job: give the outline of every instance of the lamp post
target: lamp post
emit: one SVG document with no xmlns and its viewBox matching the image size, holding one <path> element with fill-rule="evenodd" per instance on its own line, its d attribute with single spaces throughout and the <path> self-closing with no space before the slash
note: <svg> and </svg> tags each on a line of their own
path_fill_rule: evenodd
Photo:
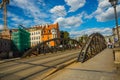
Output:
<svg viewBox="0 0 120 80">
<path fill-rule="evenodd" d="M 4 17 L 4 29 L 5 31 L 8 30 L 7 23 L 7 4 L 9 4 L 10 0 L 2 0 L 2 2 L 0 4 L 0 8 L 3 8 L 4 10 L 4 15 L 3 13 Z"/>
<path fill-rule="evenodd" d="M 116 28 L 118 39 L 119 47 L 120 45 L 120 39 L 119 36 L 120 38 L 119 34 L 119 30 L 118 23 L 118 19 L 117 14 L 116 7 L 118 0 L 109 0 L 109 1 L 113 7 L 114 9 L 115 18 L 116 24 Z"/>
</svg>

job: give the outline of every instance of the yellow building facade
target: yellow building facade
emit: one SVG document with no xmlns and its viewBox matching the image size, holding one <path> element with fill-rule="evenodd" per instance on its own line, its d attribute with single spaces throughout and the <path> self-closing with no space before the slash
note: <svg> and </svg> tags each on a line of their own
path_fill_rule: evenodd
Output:
<svg viewBox="0 0 120 80">
<path fill-rule="evenodd" d="M 56 38 L 60 38 L 60 34 L 59 27 L 58 23 L 54 23 L 56 24 L 45 25 L 45 26 L 42 30 L 42 41 L 45 41 Z M 53 41 L 52 41 L 47 44 L 50 46 L 55 46 L 55 42 Z"/>
<path fill-rule="evenodd" d="M 31 47 L 33 47 L 42 42 L 52 39 L 56 38 L 60 38 L 60 34 L 59 27 L 58 23 L 54 23 L 56 24 L 50 24 L 40 25 L 34 26 L 28 29 L 28 30 L 30 33 L 30 39 Z M 56 42 L 52 41 L 46 44 L 49 46 L 53 46 L 56 44 L 54 43 Z"/>
</svg>

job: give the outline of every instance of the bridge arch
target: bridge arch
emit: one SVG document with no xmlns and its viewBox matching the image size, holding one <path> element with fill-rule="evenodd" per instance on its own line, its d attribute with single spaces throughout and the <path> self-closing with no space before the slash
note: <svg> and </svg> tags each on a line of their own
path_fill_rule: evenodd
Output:
<svg viewBox="0 0 120 80">
<path fill-rule="evenodd" d="M 33 54 L 36 55 L 43 53 L 47 53 L 51 52 L 51 53 L 63 50 L 77 48 L 81 48 L 82 47 L 81 43 L 76 40 L 67 38 L 68 39 L 60 38 L 53 38 L 55 39 L 51 39 L 38 44 L 39 45 L 37 45 L 24 53 L 22 56 L 22 58 L 33 55 Z M 50 46 L 47 44 L 51 42 L 54 42 L 56 44 L 54 46 Z"/>
<path fill-rule="evenodd" d="M 83 46 L 79 55 L 78 60 L 79 61 L 83 62 L 91 58 L 100 52 L 104 49 L 106 48 L 106 42 L 104 38 L 104 36 L 103 36 L 99 33 L 94 33 L 90 35 L 87 41 L 84 46 Z"/>
</svg>

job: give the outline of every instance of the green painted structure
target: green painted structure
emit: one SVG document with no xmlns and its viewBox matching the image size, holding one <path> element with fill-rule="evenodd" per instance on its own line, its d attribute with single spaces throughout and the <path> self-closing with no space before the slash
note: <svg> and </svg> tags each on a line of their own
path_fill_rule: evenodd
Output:
<svg viewBox="0 0 120 80">
<path fill-rule="evenodd" d="M 24 29 L 23 28 L 19 28 L 17 31 L 12 33 L 12 47 L 13 51 L 23 52 L 28 49 L 30 48 L 30 33 Z"/>
</svg>

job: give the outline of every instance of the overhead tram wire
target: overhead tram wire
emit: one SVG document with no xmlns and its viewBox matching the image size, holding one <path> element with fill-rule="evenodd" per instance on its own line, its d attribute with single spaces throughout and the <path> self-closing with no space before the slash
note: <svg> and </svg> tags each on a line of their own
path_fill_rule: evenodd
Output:
<svg viewBox="0 0 120 80">
<path fill-rule="evenodd" d="M 48 0 L 46 1 L 53 7 L 55 5 L 53 4 Z M 57 8 L 57 11 L 62 14 L 65 15 L 62 11 L 61 13 L 60 10 L 61 9 Z"/>
<path fill-rule="evenodd" d="M 55 6 L 55 5 L 48 0 L 45 1 L 49 4 L 48 6 L 52 8 Z M 63 15 L 66 15 L 62 12 L 60 12 L 60 8 L 57 8 L 56 11 L 57 11 Z"/>
<path fill-rule="evenodd" d="M 48 0 L 45 1 L 49 4 L 49 7 L 53 8 L 54 6 L 54 4 L 53 4 Z M 15 11 L 15 13 L 19 14 L 19 12 L 13 9 L 11 5 L 8 5 L 9 8 Z M 65 15 L 62 11 L 61 13 L 59 8 L 57 8 L 57 10 L 55 11 L 57 11 L 63 15 Z M 20 14 L 23 16 L 26 16 L 22 14 Z"/>
<path fill-rule="evenodd" d="M 21 14 L 17 11 L 15 9 L 14 10 L 10 4 L 9 6 L 9 10 L 10 8 L 12 12 L 13 11 L 16 13 L 21 15 L 22 16 L 26 16 L 22 14 Z"/>
<path fill-rule="evenodd" d="M 16 14 L 20 14 L 19 12 L 14 9 L 13 9 L 11 5 L 7 6 L 10 7 L 8 8 L 12 10 L 10 11 L 14 11 Z M 23 20 L 25 15 L 21 14 L 21 16 L 18 17 L 22 17 Z M 15 27 L 15 25 L 14 28 L 18 28 L 19 27 Z M 17 23 L 20 24 L 22 23 Z M 16 24 L 16 26 L 17 26 L 17 25 Z M 12 26 L 12 27 L 13 27 L 13 26 Z"/>
<path fill-rule="evenodd" d="M 46 0 L 47 3 L 51 5 L 49 5 L 52 9 L 54 7 L 54 3 L 53 5 L 50 1 Z M 15 13 L 17 13 L 18 15 L 19 12 L 13 9 L 11 5 L 8 5 L 9 8 L 15 11 Z M 57 11 L 62 14 L 65 15 L 63 12 L 62 11 L 61 13 L 59 8 L 57 8 Z M 41 4 L 43 2 L 41 2 L 38 0 Z M 23 14 L 22 16 L 24 16 Z"/>
<path fill-rule="evenodd" d="M 53 8 L 55 5 L 51 3 L 51 2 L 47 0 L 47 2 L 49 5 L 49 7 Z M 15 13 L 19 14 L 19 12 L 13 9 L 11 5 L 8 5 L 9 8 L 7 9 L 11 9 L 15 11 Z M 57 10 L 55 11 L 57 11 L 63 15 L 65 15 L 62 11 L 61 13 L 59 8 L 57 8 Z M 26 15 L 20 14 L 24 17 Z M 16 26 L 15 28 L 17 28 Z"/>
</svg>

